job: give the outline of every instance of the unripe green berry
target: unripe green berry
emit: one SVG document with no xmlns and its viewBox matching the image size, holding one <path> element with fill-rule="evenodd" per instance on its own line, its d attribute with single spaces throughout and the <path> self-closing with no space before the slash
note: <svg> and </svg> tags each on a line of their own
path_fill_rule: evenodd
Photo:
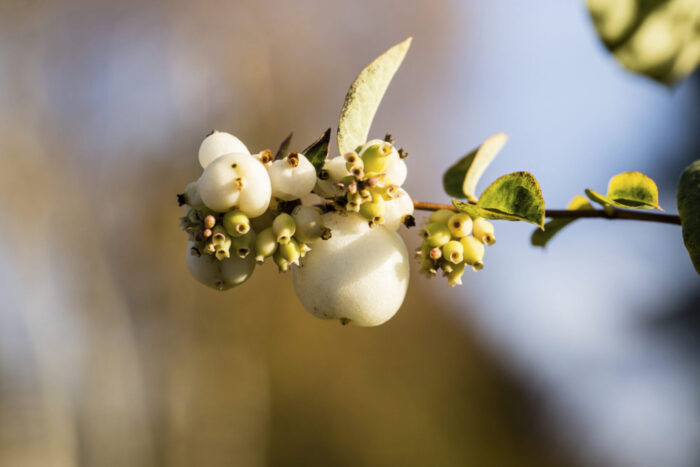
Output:
<svg viewBox="0 0 700 467">
<path fill-rule="evenodd" d="M 254 231 L 251 230 L 244 235 L 237 237 L 232 238 L 232 244 L 235 254 L 241 258 L 245 258 L 249 255 L 255 244 L 256 235 Z"/>
<path fill-rule="evenodd" d="M 388 161 L 387 157 L 391 152 L 391 146 L 386 143 L 380 143 L 367 147 L 362 153 L 362 159 L 364 163 L 365 173 L 381 173 L 386 170 Z"/>
<path fill-rule="evenodd" d="M 444 223 L 438 222 L 431 222 L 422 229 L 421 235 L 430 247 L 440 247 L 452 239 L 449 229 Z"/>
<path fill-rule="evenodd" d="M 454 211 L 445 209 L 441 209 L 432 213 L 429 218 L 429 222 L 432 223 L 436 222 L 440 223 L 447 224 L 449 220 L 455 213 Z"/>
<path fill-rule="evenodd" d="M 222 225 L 216 225 L 212 230 L 212 243 L 216 246 L 222 245 L 229 236 L 227 235 L 225 230 Z"/>
<path fill-rule="evenodd" d="M 250 229 L 250 220 L 246 214 L 239 210 L 234 210 L 226 213 L 223 218 L 222 224 L 227 233 L 233 237 L 239 237 L 247 233 Z"/>
<path fill-rule="evenodd" d="M 447 274 L 448 282 L 448 286 L 452 287 L 463 284 L 461 278 L 464 272 L 465 268 L 465 262 L 461 262 L 461 263 L 454 265 L 451 271 Z"/>
<path fill-rule="evenodd" d="M 471 233 L 472 229 L 472 220 L 470 216 L 464 213 L 457 213 L 450 217 L 447 224 L 453 237 L 460 238 L 467 236 Z"/>
<path fill-rule="evenodd" d="M 230 237 L 226 237 L 222 243 L 215 245 L 215 252 L 214 254 L 217 259 L 221 261 L 222 260 L 230 257 L 230 249 L 232 245 L 232 241 Z"/>
<path fill-rule="evenodd" d="M 282 257 L 280 250 L 279 249 L 273 254 L 273 259 L 277 266 L 278 266 L 279 272 L 288 272 L 290 263 L 286 259 Z"/>
<path fill-rule="evenodd" d="M 260 232 L 257 236 L 255 242 L 256 261 L 259 263 L 263 263 L 266 258 L 273 255 L 278 246 L 276 236 L 271 227 Z"/>
<path fill-rule="evenodd" d="M 460 239 L 463 249 L 464 262 L 472 266 L 476 270 L 483 269 L 483 260 L 485 249 L 483 244 L 473 236 L 468 236 Z"/>
<path fill-rule="evenodd" d="M 366 219 L 376 224 L 380 224 L 383 223 L 383 218 L 385 211 L 385 202 L 381 196 L 375 196 L 371 201 L 365 202 L 360 206 L 360 214 Z"/>
<path fill-rule="evenodd" d="M 463 247 L 460 241 L 454 240 L 449 240 L 446 244 L 442 246 L 442 255 L 446 260 L 456 264 L 463 262 Z"/>
<path fill-rule="evenodd" d="M 492 245 L 495 241 L 494 228 L 493 224 L 483 218 L 480 217 L 473 220 L 473 234 L 476 239 L 488 245 Z"/>
<path fill-rule="evenodd" d="M 284 244 L 280 244 L 278 248 L 279 255 L 284 259 L 290 264 L 298 264 L 301 253 L 299 245 L 297 241 L 293 237 L 289 242 Z"/>
<path fill-rule="evenodd" d="M 296 228 L 295 222 L 292 216 L 286 213 L 280 213 L 274 220 L 272 224 L 272 229 L 276 236 L 277 241 L 281 244 L 288 243 L 293 235 L 295 234 Z"/>
</svg>

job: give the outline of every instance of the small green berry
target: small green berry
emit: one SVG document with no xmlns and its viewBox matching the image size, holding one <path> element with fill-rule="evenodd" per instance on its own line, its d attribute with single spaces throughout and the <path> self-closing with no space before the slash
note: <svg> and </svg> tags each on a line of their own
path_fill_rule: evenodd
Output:
<svg viewBox="0 0 700 467">
<path fill-rule="evenodd" d="M 384 219 L 383 217 L 385 212 L 385 202 L 381 196 L 375 196 L 372 200 L 362 203 L 359 211 L 362 216 L 369 221 L 373 222 L 375 224 L 379 224 L 383 223 Z"/>
<path fill-rule="evenodd" d="M 440 209 L 431 214 L 429 221 L 431 223 L 437 222 L 440 223 L 447 224 L 449 220 L 455 213 L 454 211 L 445 209 Z"/>
<path fill-rule="evenodd" d="M 250 229 L 250 220 L 246 214 L 239 210 L 228 211 L 224 216 L 222 223 L 227 233 L 233 237 L 239 237 L 247 233 Z"/>
<path fill-rule="evenodd" d="M 259 263 L 263 263 L 266 258 L 273 255 L 277 248 L 278 247 L 277 238 L 271 227 L 260 232 L 257 236 L 255 242 L 256 261 Z"/>
<path fill-rule="evenodd" d="M 493 224 L 483 218 L 480 217 L 473 220 L 473 234 L 476 239 L 488 245 L 492 245 L 495 241 L 494 228 Z"/>
<path fill-rule="evenodd" d="M 237 237 L 232 238 L 232 243 L 235 253 L 241 258 L 245 258 L 252 250 L 254 246 L 256 238 L 255 232 L 251 230 L 243 236 Z"/>
<path fill-rule="evenodd" d="M 468 236 L 461 239 L 460 240 L 463 247 L 463 251 L 464 261 L 471 266 L 476 270 L 483 269 L 483 260 L 485 249 L 483 244 L 473 236 Z"/>
<path fill-rule="evenodd" d="M 289 242 L 284 244 L 280 244 L 278 250 L 280 256 L 290 264 L 298 264 L 301 253 L 299 245 L 297 241 L 293 237 Z"/>
<path fill-rule="evenodd" d="M 450 217 L 447 224 L 453 237 L 462 238 L 470 234 L 472 230 L 472 220 L 470 216 L 464 213 L 457 213 Z"/>
<path fill-rule="evenodd" d="M 448 280 L 448 286 L 452 287 L 463 284 L 461 278 L 464 272 L 465 268 L 465 262 L 460 263 L 455 265 L 454 266 L 447 276 Z"/>
<path fill-rule="evenodd" d="M 226 233 L 225 229 L 220 225 L 216 225 L 212 230 L 212 242 L 215 246 L 222 245 L 229 237 Z"/>
<path fill-rule="evenodd" d="M 442 246 L 442 255 L 446 260 L 456 264 L 463 262 L 463 247 L 460 241 L 454 240 L 449 240 L 446 244 Z"/>
<path fill-rule="evenodd" d="M 296 225 L 292 216 L 286 213 L 281 213 L 273 220 L 272 229 L 276 236 L 277 241 L 281 244 L 288 243 L 296 230 Z"/>
<path fill-rule="evenodd" d="M 425 226 L 421 232 L 421 235 L 430 247 L 440 247 L 452 239 L 449 229 L 444 223 L 438 222 L 431 222 Z"/>
</svg>

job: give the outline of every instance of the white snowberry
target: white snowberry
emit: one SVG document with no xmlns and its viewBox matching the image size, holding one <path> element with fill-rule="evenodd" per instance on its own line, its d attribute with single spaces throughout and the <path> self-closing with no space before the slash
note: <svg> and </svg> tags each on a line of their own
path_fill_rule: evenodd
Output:
<svg viewBox="0 0 700 467">
<path fill-rule="evenodd" d="M 409 194 L 404 189 L 399 189 L 397 197 L 386 202 L 385 204 L 384 225 L 387 229 L 395 231 L 400 227 L 405 217 L 413 214 L 414 210 L 413 202 Z"/>
<path fill-rule="evenodd" d="M 326 160 L 323 168 L 325 179 L 320 177 L 318 180 L 314 190 L 320 197 L 331 197 L 336 196 L 340 193 L 335 184 L 351 173 L 346 168 L 347 162 L 343 156 L 339 156 Z"/>
<path fill-rule="evenodd" d="M 212 162 L 223 155 L 233 153 L 251 154 L 243 142 L 230 133 L 224 132 L 220 132 L 215 130 L 203 140 L 200 146 L 198 156 L 199 162 L 204 170 Z"/>
<path fill-rule="evenodd" d="M 334 212 L 323 215 L 324 224 L 332 230 L 333 236 L 327 240 L 317 240 L 311 245 L 312 251 L 301 260 L 302 267 L 292 269 L 292 278 L 297 295 L 308 312 L 320 319 L 339 319 L 343 324 L 350 323 L 361 326 L 377 326 L 389 320 L 399 309 L 405 297 L 409 279 L 409 260 L 405 245 L 400 237 L 382 226 L 370 228 L 366 220 L 355 214 L 344 214 Z"/>
<path fill-rule="evenodd" d="M 236 153 L 222 156 L 207 166 L 198 182 L 199 193 L 203 202 L 208 208 L 218 212 L 225 212 L 236 207 L 251 218 L 262 215 L 269 206 L 271 191 L 270 179 L 264 166 L 255 158 L 247 154 Z"/>
<path fill-rule="evenodd" d="M 216 290 L 223 291 L 241 284 L 247 280 L 253 272 L 255 265 L 255 261 L 253 255 L 248 255 L 244 260 L 236 255 L 232 255 L 228 258 L 220 260 L 211 255 L 201 253 L 197 255 L 194 250 L 194 242 L 188 242 L 186 255 L 187 261 L 187 266 L 190 273 L 197 281 L 207 286 Z"/>
<path fill-rule="evenodd" d="M 316 184 L 316 172 L 314 167 L 311 163 L 303 154 L 295 153 L 291 153 L 286 157 L 272 162 L 267 169 L 271 181 L 272 189 L 272 196 L 287 201 L 298 199 L 311 192 Z"/>
</svg>

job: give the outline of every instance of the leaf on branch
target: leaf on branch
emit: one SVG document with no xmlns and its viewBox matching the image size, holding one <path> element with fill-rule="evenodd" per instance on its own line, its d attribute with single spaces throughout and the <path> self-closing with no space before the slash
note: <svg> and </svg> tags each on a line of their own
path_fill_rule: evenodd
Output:
<svg viewBox="0 0 700 467">
<path fill-rule="evenodd" d="M 612 206 L 620 208 L 635 209 L 656 209 L 663 210 L 658 203 L 658 189 L 655 182 L 647 176 L 639 172 L 625 172 L 612 177 L 609 183 L 607 197 L 590 189 L 585 190 L 586 195 L 593 201 L 604 206 Z"/>
<path fill-rule="evenodd" d="M 557 233 L 576 219 L 573 218 L 569 219 L 560 218 L 556 219 L 552 219 L 544 224 L 544 230 L 536 229 L 531 236 L 531 244 L 534 246 L 545 247 L 546 245 Z M 578 195 L 573 198 L 567 206 L 567 210 L 589 210 L 594 208 L 585 197 L 581 195 Z"/>
<path fill-rule="evenodd" d="M 354 150 L 358 146 L 365 143 L 375 114 L 382 99 L 392 79 L 402 62 L 410 46 L 412 39 L 410 37 L 382 54 L 361 71 L 349 89 L 340 115 L 337 139 L 339 151 L 341 155 Z"/>
<path fill-rule="evenodd" d="M 328 155 L 331 132 L 329 127 L 317 140 L 304 150 L 302 152 L 315 168 L 317 173 L 322 169 Z"/>
<path fill-rule="evenodd" d="M 458 211 L 467 213 L 472 217 L 481 217 L 493 219 L 530 222 L 542 228 L 545 217 L 545 205 L 538 182 L 529 172 L 515 172 L 501 177 L 496 180 L 484 190 L 476 204 L 462 202 L 453 199 L 453 204 Z"/>
<path fill-rule="evenodd" d="M 678 188 L 677 197 L 678 210 L 681 221 L 683 238 L 685 245 L 696 271 L 700 274 L 700 160 L 698 160 L 686 168 L 681 177 Z"/>
<path fill-rule="evenodd" d="M 507 135 L 503 133 L 499 133 L 486 139 L 480 146 L 469 153 L 448 169 L 443 176 L 443 186 L 446 193 L 450 196 L 457 198 L 465 198 L 476 203 L 477 199 L 475 192 L 477 183 L 483 174 L 485 170 L 501 149 L 508 139 Z"/>
<path fill-rule="evenodd" d="M 615 1 L 603 0 L 586 0 L 595 27 L 602 41 L 609 51 L 613 53 L 622 66 L 634 72 L 646 75 L 662 83 L 669 84 L 686 77 L 700 64 L 700 3 L 692 0 L 619 0 Z"/>
<path fill-rule="evenodd" d="M 293 136 L 293 132 L 290 132 L 290 133 L 282 142 L 278 150 L 275 155 L 275 160 L 277 160 L 283 158 L 287 153 Z"/>
</svg>

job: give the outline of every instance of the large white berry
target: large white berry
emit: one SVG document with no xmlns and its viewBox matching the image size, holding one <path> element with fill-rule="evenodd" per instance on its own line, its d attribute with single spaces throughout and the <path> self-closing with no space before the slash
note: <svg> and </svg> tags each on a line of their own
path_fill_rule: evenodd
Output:
<svg viewBox="0 0 700 467">
<path fill-rule="evenodd" d="M 311 245 L 312 251 L 303 258 L 300 267 L 292 269 L 292 278 L 296 293 L 304 306 L 312 315 L 324 319 L 337 319 L 361 326 L 377 326 L 389 320 L 399 309 L 405 297 L 409 279 L 409 260 L 405 245 L 397 234 L 381 226 L 369 227 L 367 221 L 355 214 L 344 214 L 333 212 L 323 215 L 324 224 L 332 230 L 332 237 L 327 240 L 317 240 Z"/>
<path fill-rule="evenodd" d="M 350 173 L 347 169 L 345 157 L 341 156 L 339 156 L 326 160 L 323 167 L 327 177 L 326 179 L 318 179 L 317 183 L 314 190 L 319 196 L 327 198 L 333 197 L 338 195 L 339 191 L 335 184 Z"/>
<path fill-rule="evenodd" d="M 200 165 L 205 169 L 212 162 L 222 155 L 233 153 L 251 154 L 243 142 L 230 133 L 214 131 L 203 140 L 200 146 L 198 156 Z"/>
<path fill-rule="evenodd" d="M 312 191 L 316 183 L 316 172 L 314 167 L 311 163 L 303 154 L 295 153 L 291 153 L 287 157 L 274 161 L 267 169 L 271 181 L 272 189 L 272 196 L 282 200 L 288 201 L 301 198 Z"/>
<path fill-rule="evenodd" d="M 393 150 L 391 154 L 387 156 L 389 160 L 387 164 L 386 174 L 387 182 L 400 186 L 406 181 L 408 169 L 403 159 L 401 159 L 397 151 Z"/>
<path fill-rule="evenodd" d="M 188 242 L 186 255 L 187 261 L 187 266 L 190 273 L 197 281 L 213 289 L 221 291 L 226 290 L 241 284 L 247 280 L 252 274 L 255 267 L 255 262 L 254 255 L 249 255 L 245 258 L 241 258 L 237 255 L 232 255 L 228 258 L 220 260 L 212 255 L 202 253 L 198 256 L 193 252 L 194 242 Z"/>
<path fill-rule="evenodd" d="M 404 189 L 399 189 L 397 197 L 386 202 L 385 205 L 384 222 L 383 226 L 390 230 L 396 231 L 402 223 L 405 217 L 413 214 L 414 210 L 413 202 L 409 194 Z"/>
<path fill-rule="evenodd" d="M 269 206 L 271 191 L 270 179 L 263 164 L 249 154 L 236 153 L 222 156 L 207 166 L 197 184 L 202 201 L 208 208 L 218 212 L 225 212 L 236 207 L 252 218 L 262 215 Z"/>
</svg>

